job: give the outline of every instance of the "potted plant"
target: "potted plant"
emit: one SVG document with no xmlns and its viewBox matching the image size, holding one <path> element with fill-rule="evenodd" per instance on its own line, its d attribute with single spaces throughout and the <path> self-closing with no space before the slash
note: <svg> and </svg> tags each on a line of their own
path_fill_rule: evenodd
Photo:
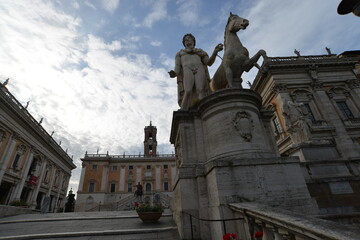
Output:
<svg viewBox="0 0 360 240">
<path fill-rule="evenodd" d="M 158 220 L 161 217 L 164 210 L 164 207 L 159 203 L 157 203 L 151 206 L 150 204 L 144 203 L 140 203 L 140 204 L 136 202 L 134 205 L 135 207 L 135 209 L 138 215 L 143 222 L 154 222 Z"/>
</svg>

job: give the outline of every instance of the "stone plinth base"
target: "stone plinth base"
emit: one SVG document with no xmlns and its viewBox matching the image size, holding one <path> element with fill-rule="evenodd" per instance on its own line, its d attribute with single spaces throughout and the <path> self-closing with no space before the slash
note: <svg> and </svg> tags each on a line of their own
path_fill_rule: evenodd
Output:
<svg viewBox="0 0 360 240">
<path fill-rule="evenodd" d="M 202 219 L 222 219 L 234 217 L 232 211 L 228 208 L 228 204 L 247 201 L 252 202 L 258 202 L 291 210 L 316 214 L 318 209 L 310 197 L 300 166 L 298 158 L 281 158 L 277 149 L 270 124 L 272 112 L 261 110 L 261 99 L 259 95 L 251 90 L 241 89 L 226 89 L 217 92 L 203 99 L 196 107 L 186 111 L 174 112 L 170 141 L 175 145 L 177 169 L 176 184 L 174 188 L 175 199 L 173 204 L 174 216 L 182 239 L 191 239 L 190 214 Z M 192 219 L 194 238 L 209 239 L 222 239 L 223 230 L 221 222 L 208 222 Z M 226 231 L 236 231 L 236 224 L 227 221 Z"/>
</svg>

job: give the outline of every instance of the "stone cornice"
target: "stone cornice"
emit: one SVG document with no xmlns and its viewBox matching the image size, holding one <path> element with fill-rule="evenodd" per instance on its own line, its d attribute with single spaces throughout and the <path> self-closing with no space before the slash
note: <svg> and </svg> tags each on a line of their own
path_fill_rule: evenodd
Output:
<svg viewBox="0 0 360 240">
<path fill-rule="evenodd" d="M 252 85 L 251 89 L 261 92 L 271 76 L 272 75 L 277 73 L 280 71 L 284 73 L 287 71 L 291 72 L 296 71 L 305 71 L 309 73 L 310 70 L 316 70 L 316 74 L 321 71 L 321 68 L 327 68 L 331 67 L 334 68 L 339 67 L 344 68 L 355 68 L 355 65 L 360 62 L 360 57 L 338 57 L 335 55 L 317 55 L 313 56 L 302 56 L 298 57 L 294 56 L 286 57 L 268 57 L 268 60 L 261 65 L 266 67 L 269 71 L 265 74 L 259 71 L 258 72 Z M 317 76 L 312 73 L 312 78 L 317 78 Z"/>
<path fill-rule="evenodd" d="M 32 116 L 21 104 L 7 89 L 7 88 L 0 83 L 0 101 L 5 105 L 6 109 L 17 117 L 30 129 L 34 132 L 41 141 L 51 149 L 73 169 L 77 167 L 73 162 L 73 161 L 70 157 L 60 146 L 47 132 Z"/>
</svg>

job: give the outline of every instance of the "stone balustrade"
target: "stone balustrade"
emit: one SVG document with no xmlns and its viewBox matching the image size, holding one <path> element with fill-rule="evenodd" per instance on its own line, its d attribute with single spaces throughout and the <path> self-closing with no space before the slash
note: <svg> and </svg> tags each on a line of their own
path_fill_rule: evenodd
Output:
<svg viewBox="0 0 360 240">
<path fill-rule="evenodd" d="M 175 154 L 156 154 L 146 155 L 140 154 L 128 155 L 124 154 L 120 155 L 99 154 L 90 154 L 86 153 L 85 156 L 85 158 L 110 158 L 114 159 L 131 158 L 150 158 L 154 157 L 159 158 L 163 157 L 166 158 L 171 157 L 175 157 Z"/>
<path fill-rule="evenodd" d="M 311 239 L 322 240 L 355 240 L 360 238 L 360 230 L 350 225 L 345 225 L 317 218 L 314 216 L 306 216 L 306 214 L 300 214 L 285 210 L 280 207 L 276 208 L 252 202 L 244 202 L 240 203 L 229 204 L 230 207 L 234 212 L 237 217 L 244 217 L 243 226 L 239 226 L 240 236 L 241 239 L 253 239 L 254 233 L 257 231 L 262 231 L 264 235 L 262 239 L 265 240 L 273 239 L 278 240 L 307 240 Z"/>
</svg>

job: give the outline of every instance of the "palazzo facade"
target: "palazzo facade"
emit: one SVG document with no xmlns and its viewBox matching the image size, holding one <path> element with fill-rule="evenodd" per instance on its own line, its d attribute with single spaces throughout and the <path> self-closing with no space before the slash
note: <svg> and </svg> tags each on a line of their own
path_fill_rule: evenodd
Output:
<svg viewBox="0 0 360 240">
<path fill-rule="evenodd" d="M 82 163 L 82 169 L 75 209 L 75 211 L 88 211 L 99 206 L 102 210 L 122 210 L 132 208 L 134 201 L 137 201 L 134 194 L 137 189 L 136 186 L 139 182 L 143 186 L 144 198 L 145 201 L 152 201 L 155 194 L 160 194 L 160 197 L 168 203 L 172 197 L 172 191 L 176 169 L 175 162 L 175 154 L 157 154 L 157 139 L 156 141 L 157 130 L 156 126 L 152 126 L 150 121 L 150 125 L 145 127 L 144 132 L 144 155 L 127 155 L 93 154 L 85 153 L 85 157 L 81 159 Z"/>
<path fill-rule="evenodd" d="M 316 200 L 321 214 L 329 215 L 336 214 L 348 214 L 360 211 L 360 51 L 348 51 L 338 55 L 333 54 L 310 56 L 282 57 L 270 57 L 264 65 L 268 70 L 267 75 L 259 72 L 251 88 L 262 95 L 264 111 L 269 110 L 274 113 L 271 119 L 277 145 L 282 156 L 296 156 L 300 158 L 302 169 L 311 197 Z"/>
<path fill-rule="evenodd" d="M 45 129 L 41 126 L 41 122 L 36 121 L 27 110 L 27 106 L 23 107 L 9 91 L 5 83 L 0 85 L 0 204 L 7 205 L 15 205 L 15 203 L 26 205 L 34 209 L 40 209 L 46 196 L 50 198 L 49 212 L 55 212 L 63 208 L 66 200 L 66 195 L 72 169 L 76 168 L 71 157 L 67 154 Z"/>
</svg>

